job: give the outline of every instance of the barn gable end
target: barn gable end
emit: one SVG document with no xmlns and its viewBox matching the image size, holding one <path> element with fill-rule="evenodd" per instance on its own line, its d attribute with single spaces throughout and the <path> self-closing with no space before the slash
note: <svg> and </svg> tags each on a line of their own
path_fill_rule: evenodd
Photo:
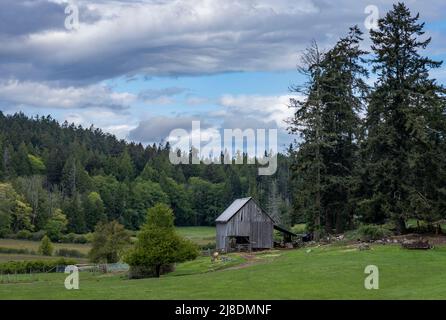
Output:
<svg viewBox="0 0 446 320">
<path fill-rule="evenodd" d="M 255 249 L 267 249 L 273 247 L 273 234 L 274 220 L 251 198 L 236 199 L 216 220 L 217 238 L 217 249 L 221 250 L 230 251 L 235 244 L 245 244 L 249 243 L 250 248 Z"/>
</svg>

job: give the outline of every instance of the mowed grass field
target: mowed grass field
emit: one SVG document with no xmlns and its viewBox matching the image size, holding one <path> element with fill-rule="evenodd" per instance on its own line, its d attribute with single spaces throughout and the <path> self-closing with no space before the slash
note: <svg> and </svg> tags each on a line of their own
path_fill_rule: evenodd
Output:
<svg viewBox="0 0 446 320">
<path fill-rule="evenodd" d="M 360 251 L 350 246 L 326 246 L 285 251 L 274 251 L 266 252 L 250 257 L 234 254 L 229 262 L 219 262 L 220 266 L 213 265 L 209 257 L 201 257 L 194 261 L 178 265 L 175 272 L 156 279 L 128 280 L 125 275 L 95 275 L 87 273 L 80 273 L 80 290 L 70 290 L 64 289 L 64 274 L 47 274 L 39 276 L 38 280 L 14 284 L 0 284 L 0 299 L 446 299 L 446 247 L 438 247 L 429 251 L 405 250 L 396 245 L 374 245 L 370 251 Z M 364 268 L 369 265 L 377 265 L 380 275 L 379 290 L 365 290 L 364 285 Z"/>
<path fill-rule="evenodd" d="M 216 235 L 216 231 L 215 227 L 175 227 L 178 234 L 194 242 L 199 245 L 206 245 L 211 243 L 215 243 Z"/>
</svg>

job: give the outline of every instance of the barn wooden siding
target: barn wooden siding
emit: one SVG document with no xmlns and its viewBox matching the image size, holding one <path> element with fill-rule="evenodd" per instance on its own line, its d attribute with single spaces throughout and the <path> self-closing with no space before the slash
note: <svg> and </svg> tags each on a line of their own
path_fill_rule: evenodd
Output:
<svg viewBox="0 0 446 320">
<path fill-rule="evenodd" d="M 217 236 L 216 243 L 217 249 L 227 249 L 229 244 L 229 237 L 234 236 L 240 236 L 249 237 L 252 248 L 257 249 L 273 248 L 273 229 L 274 223 L 272 219 L 251 199 L 230 219 L 226 222 L 216 222 Z"/>
</svg>

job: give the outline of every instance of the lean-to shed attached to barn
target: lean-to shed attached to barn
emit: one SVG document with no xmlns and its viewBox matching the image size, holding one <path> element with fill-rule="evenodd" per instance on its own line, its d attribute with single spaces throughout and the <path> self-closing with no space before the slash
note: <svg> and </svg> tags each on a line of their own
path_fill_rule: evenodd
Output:
<svg viewBox="0 0 446 320">
<path fill-rule="evenodd" d="M 227 251 L 240 250 L 244 247 L 251 249 L 269 249 L 273 247 L 273 238 L 274 220 L 250 197 L 235 200 L 216 220 L 216 231 L 217 229 L 216 245 L 217 249 Z"/>
</svg>

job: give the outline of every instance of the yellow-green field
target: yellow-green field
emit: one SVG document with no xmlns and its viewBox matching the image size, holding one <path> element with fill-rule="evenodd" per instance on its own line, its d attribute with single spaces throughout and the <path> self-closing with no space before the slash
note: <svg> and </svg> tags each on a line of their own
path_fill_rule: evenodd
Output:
<svg viewBox="0 0 446 320">
<path fill-rule="evenodd" d="M 34 241 L 23 240 L 7 239 L 0 239 L 0 247 L 6 248 L 23 249 L 33 250 L 37 252 L 40 244 L 40 242 Z M 83 254 L 87 254 L 91 247 L 89 244 L 83 244 L 61 243 L 53 243 L 55 250 L 62 249 L 72 249 L 77 250 Z"/>
<path fill-rule="evenodd" d="M 201 246 L 211 244 L 215 244 L 215 227 L 177 227 L 176 229 L 179 234 Z M 36 241 L 9 239 L 0 239 L 0 248 L 17 249 L 26 249 L 37 253 L 39 248 L 40 242 Z M 13 261 L 42 260 L 52 259 L 55 257 L 49 257 L 31 254 L 20 254 L 0 253 L 0 263 L 4 262 Z M 67 249 L 76 250 L 85 255 L 87 255 L 91 248 L 90 244 L 55 243 L 53 243 L 55 251 L 62 249 Z M 87 258 L 75 258 L 80 262 L 87 262 Z"/>
<path fill-rule="evenodd" d="M 8 239 L 0 239 L 0 248 L 15 249 L 25 249 L 36 252 L 37 254 L 40 243 L 41 242 L 24 240 Z M 11 261 L 18 261 L 41 260 L 48 260 L 53 259 L 56 257 L 44 256 L 36 254 L 27 254 L 5 253 L 0 253 L 0 263 Z M 79 244 L 57 243 L 53 243 L 55 251 L 62 249 L 67 249 L 76 250 L 85 255 L 87 255 L 91 247 L 89 244 Z M 87 262 L 87 258 L 76 258 L 74 259 L 80 262 Z"/>
<path fill-rule="evenodd" d="M 8 262 L 13 261 L 26 261 L 45 260 L 53 260 L 57 257 L 51 256 L 46 256 L 30 254 L 7 254 L 1 253 L 0 256 L 0 263 Z M 86 260 L 82 258 L 77 258 L 74 260 L 76 260 L 80 262 L 84 262 Z"/>
</svg>

